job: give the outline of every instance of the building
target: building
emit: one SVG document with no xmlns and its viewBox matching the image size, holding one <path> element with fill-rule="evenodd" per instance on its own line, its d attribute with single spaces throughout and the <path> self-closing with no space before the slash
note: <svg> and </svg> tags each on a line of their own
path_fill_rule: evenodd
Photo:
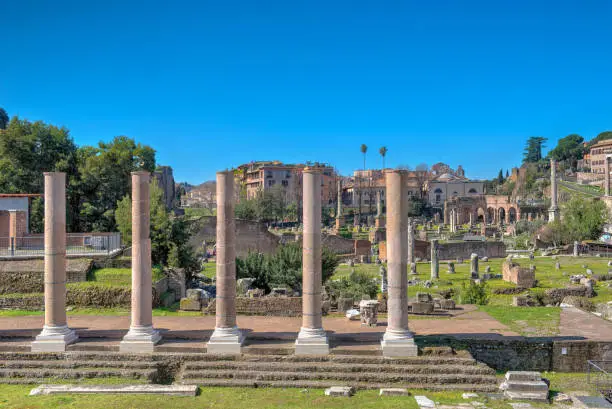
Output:
<svg viewBox="0 0 612 409">
<path fill-rule="evenodd" d="M 352 178 L 346 178 L 343 189 L 343 203 L 348 206 L 358 208 L 360 203 L 363 211 L 376 209 L 377 199 L 377 193 L 381 197 L 383 207 L 385 203 L 386 191 L 385 175 L 383 170 L 374 169 L 355 171 Z M 407 182 L 407 193 L 409 197 L 421 197 L 426 190 L 429 176 L 428 171 L 407 171 L 409 175 Z"/>
<path fill-rule="evenodd" d="M 212 210 L 216 208 L 216 181 L 208 181 L 197 186 L 191 187 L 181 198 L 181 204 L 183 207 L 206 208 Z"/>
<path fill-rule="evenodd" d="M 605 161 L 606 155 L 612 154 L 612 139 L 607 140 L 602 140 L 595 144 L 590 148 L 587 163 L 591 163 L 590 164 L 591 173 L 604 174 L 605 172 Z"/>
<path fill-rule="evenodd" d="M 484 194 L 485 183 L 481 181 L 474 181 L 454 174 L 447 173 L 439 175 L 429 182 L 429 187 L 428 200 L 432 207 L 436 207 L 443 208 L 445 200 L 457 197 L 476 196 Z"/>
<path fill-rule="evenodd" d="M 43 195 L 37 194 L 0 194 L 0 241 L 2 246 L 9 245 L 11 238 L 20 237 L 30 233 L 30 205 L 33 198 L 41 197 Z"/>
<path fill-rule="evenodd" d="M 300 201 L 302 194 L 302 172 L 307 167 L 318 167 L 322 169 L 322 176 L 321 197 L 323 205 L 331 205 L 335 202 L 337 193 L 337 175 L 333 167 L 326 164 L 317 163 L 297 164 L 284 164 L 279 161 L 259 161 L 239 166 L 235 172 L 235 179 L 241 190 L 247 199 L 253 199 L 263 192 L 279 189 L 284 192 L 287 202 L 296 202 Z"/>
</svg>

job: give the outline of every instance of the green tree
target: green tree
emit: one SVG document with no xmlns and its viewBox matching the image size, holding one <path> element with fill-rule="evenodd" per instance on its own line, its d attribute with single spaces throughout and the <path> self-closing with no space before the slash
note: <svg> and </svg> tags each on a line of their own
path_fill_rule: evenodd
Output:
<svg viewBox="0 0 612 409">
<path fill-rule="evenodd" d="M 582 136 L 575 134 L 571 134 L 559 140 L 556 147 L 549 152 L 549 157 L 561 162 L 565 162 L 567 166 L 571 167 L 572 169 L 576 169 L 577 161 L 583 158 L 584 152 L 584 148 L 583 144 L 584 140 Z"/>
<path fill-rule="evenodd" d="M 385 167 L 385 158 L 388 151 L 387 147 L 384 146 L 379 149 L 379 152 L 382 158 L 382 168 L 384 171 Z"/>
<path fill-rule="evenodd" d="M 9 121 L 9 117 L 5 109 L 1 107 L 0 108 L 0 129 L 6 129 L 8 125 Z"/>
<path fill-rule="evenodd" d="M 562 209 L 562 223 L 565 233 L 564 242 L 569 243 L 574 241 L 591 240 L 597 239 L 601 234 L 608 215 L 607 207 L 603 201 L 599 200 L 590 200 L 575 196 L 570 201 L 566 202 Z"/>
<path fill-rule="evenodd" d="M 523 158 L 523 163 L 535 163 L 539 162 L 542 158 L 542 150 L 545 145 L 547 138 L 541 137 L 530 137 L 527 141 L 524 151 Z"/>
<path fill-rule="evenodd" d="M 498 175 L 498 184 L 503 184 L 504 180 L 503 170 L 501 168 Z"/>
<path fill-rule="evenodd" d="M 365 172 L 366 166 L 366 155 L 368 148 L 366 144 L 361 144 L 360 149 L 360 151 L 363 155 L 363 169 Z"/>
<path fill-rule="evenodd" d="M 589 148 L 593 145 L 603 140 L 612 139 L 612 131 L 604 131 L 599 134 L 588 143 Z"/>
<path fill-rule="evenodd" d="M 81 178 L 80 183 L 74 188 L 78 191 L 79 201 L 79 230 L 84 231 L 111 231 L 115 229 L 115 205 L 128 193 L 131 183 L 131 171 L 146 170 L 152 172 L 155 168 L 155 152 L 151 147 L 137 143 L 132 139 L 125 136 L 120 136 L 113 139 L 110 143 L 100 142 L 98 147 L 85 146 L 79 149 L 78 153 L 79 171 Z"/>
</svg>

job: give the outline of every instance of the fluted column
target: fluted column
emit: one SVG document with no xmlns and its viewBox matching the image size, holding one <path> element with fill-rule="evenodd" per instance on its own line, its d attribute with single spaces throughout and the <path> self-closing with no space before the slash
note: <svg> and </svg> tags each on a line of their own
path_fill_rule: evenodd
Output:
<svg viewBox="0 0 612 409">
<path fill-rule="evenodd" d="M 407 272 L 408 242 L 408 224 L 407 220 L 408 208 L 408 198 L 406 190 L 408 172 L 401 170 L 388 170 L 385 172 L 386 182 L 387 229 L 388 290 L 388 325 L 381 343 L 383 355 L 387 357 L 416 356 L 418 352 L 417 347 L 414 342 L 413 335 L 408 328 Z"/>
<path fill-rule="evenodd" d="M 236 324 L 236 313 L 235 300 L 236 296 L 235 235 L 234 194 L 234 179 L 232 171 L 217 172 L 217 198 L 216 277 L 216 327 L 207 345 L 207 352 L 215 354 L 240 354 L 244 338 Z"/>
<path fill-rule="evenodd" d="M 317 168 L 305 168 L 303 181 L 304 189 L 304 229 L 302 235 L 302 326 L 295 342 L 295 355 L 323 355 L 329 353 L 329 344 L 327 340 L 327 335 L 323 329 L 323 318 L 321 312 L 321 289 L 322 285 L 321 264 L 321 170 Z"/>
<path fill-rule="evenodd" d="M 415 262 L 415 236 L 414 232 L 415 230 L 414 221 L 412 218 L 408 218 L 407 225 L 408 234 L 407 232 L 408 249 L 407 264 L 411 264 Z"/>
<path fill-rule="evenodd" d="M 435 240 L 431 240 L 430 246 L 431 256 L 430 255 L 431 265 L 431 280 L 435 280 L 439 279 L 439 257 L 438 259 L 439 251 L 439 243 L 437 239 L 433 239 Z"/>
<path fill-rule="evenodd" d="M 131 306 L 131 323 L 130 328 L 120 344 L 120 352 L 140 353 L 153 352 L 155 346 L 161 339 L 159 332 L 153 328 L 152 317 L 152 278 L 151 255 L 150 222 L 150 173 L 145 170 L 131 173 L 132 187 L 132 283 Z"/>
<path fill-rule="evenodd" d="M 556 161 L 553 159 L 550 160 L 551 172 L 551 178 L 550 182 L 551 186 L 551 206 L 549 210 L 549 222 L 557 221 L 559 216 L 559 211 L 557 203 L 557 192 L 556 169 Z"/>
<path fill-rule="evenodd" d="M 302 299 L 303 307 L 302 316 L 302 325 L 295 344 L 295 353 L 299 355 L 329 354 L 329 346 L 326 333 L 322 327 L 322 312 L 321 308 L 322 298 L 322 263 L 321 240 L 321 171 L 317 168 L 306 168 L 303 172 L 303 198 L 304 202 L 303 211 L 303 251 L 302 270 L 303 280 Z"/>
<path fill-rule="evenodd" d="M 67 326 L 66 309 L 66 199 L 65 194 L 66 174 L 59 172 L 44 173 L 44 215 L 44 287 L 45 321 L 43 329 L 31 346 L 33 352 L 58 352 L 65 351 L 67 345 L 76 342 L 77 336 L 74 331 Z"/>
</svg>

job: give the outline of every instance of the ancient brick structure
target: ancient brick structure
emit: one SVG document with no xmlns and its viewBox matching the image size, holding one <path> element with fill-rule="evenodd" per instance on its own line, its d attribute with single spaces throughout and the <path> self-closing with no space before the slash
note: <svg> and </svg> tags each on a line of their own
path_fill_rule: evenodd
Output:
<svg viewBox="0 0 612 409">
<path fill-rule="evenodd" d="M 505 261 L 502 266 L 503 280 L 509 282 L 516 284 L 520 288 L 531 288 L 535 286 L 535 270 L 528 268 L 522 267 L 517 264 L 510 261 Z"/>
</svg>

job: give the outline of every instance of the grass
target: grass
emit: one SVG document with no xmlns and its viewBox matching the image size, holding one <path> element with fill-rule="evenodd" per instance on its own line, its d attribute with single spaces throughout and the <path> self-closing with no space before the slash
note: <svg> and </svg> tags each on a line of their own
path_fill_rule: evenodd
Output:
<svg viewBox="0 0 612 409">
<path fill-rule="evenodd" d="M 418 390 L 411 390 L 412 396 L 406 397 L 380 397 L 377 390 L 359 391 L 351 399 L 326 397 L 321 389 L 302 390 L 298 389 L 263 388 L 223 388 L 217 387 L 201 388 L 199 396 L 193 397 L 159 396 L 151 395 L 73 395 L 28 396 L 32 386 L 16 385 L 0 385 L 0 408 L 46 408 L 51 407 L 74 408 L 87 407 L 91 409 L 104 408 L 174 408 L 179 409 L 196 407 L 201 408 L 233 408 L 246 407 L 269 408 L 350 408 L 354 407 L 365 408 L 397 408 L 418 409 L 414 395 L 424 395 L 441 404 L 451 405 L 464 404 L 475 400 L 485 403 L 489 409 L 511 409 L 507 401 L 497 400 L 488 400 L 482 397 L 466 400 L 461 397 L 462 392 L 434 392 Z M 586 383 L 586 375 L 581 373 L 566 373 L 544 372 L 543 376 L 551 381 L 551 391 L 556 392 L 582 391 L 595 394 L 594 390 Z M 87 380 L 86 383 L 111 384 L 119 383 L 111 378 L 107 379 Z"/>
<path fill-rule="evenodd" d="M 115 308 L 75 308 L 67 312 L 67 315 L 72 316 L 86 315 L 97 316 L 126 316 L 130 314 L 130 309 L 117 307 Z M 170 308 L 161 307 L 153 309 L 153 316 L 202 316 L 202 313 L 198 311 L 178 311 L 178 303 L 177 303 Z M 13 317 L 36 316 L 44 316 L 44 311 L 25 310 L 0 310 L 0 317 Z"/>
<path fill-rule="evenodd" d="M 87 283 L 94 283 L 113 286 L 126 287 L 131 287 L 132 281 L 132 273 L 130 268 L 102 268 L 100 269 L 94 269 L 88 274 Z M 152 272 L 153 283 L 165 277 L 164 276 L 162 269 L 158 267 L 153 267 Z"/>
<path fill-rule="evenodd" d="M 210 209 L 204 208 L 193 208 L 187 207 L 183 209 L 185 210 L 185 216 L 189 218 L 195 218 L 205 216 L 212 216 L 214 215 L 214 211 Z"/>
<path fill-rule="evenodd" d="M 491 306 L 479 306 L 480 310 L 486 312 L 494 318 L 507 326 L 512 330 L 526 336 L 553 336 L 558 335 L 559 331 L 560 313 L 561 309 L 558 307 L 523 307 Z"/>
</svg>

